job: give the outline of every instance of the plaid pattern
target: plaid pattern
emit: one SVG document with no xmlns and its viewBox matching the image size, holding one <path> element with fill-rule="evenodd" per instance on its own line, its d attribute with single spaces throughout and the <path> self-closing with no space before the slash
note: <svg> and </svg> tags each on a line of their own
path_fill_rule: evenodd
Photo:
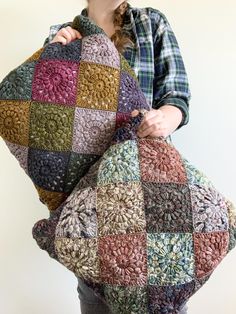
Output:
<svg viewBox="0 0 236 314">
<path fill-rule="evenodd" d="M 131 35 L 136 45 L 133 47 L 126 47 L 123 54 L 135 72 L 137 76 L 142 90 L 145 95 L 148 102 L 154 108 L 159 108 L 163 105 L 167 104 L 177 106 L 182 112 L 183 118 L 177 129 L 179 129 L 189 121 L 189 103 L 191 96 L 188 79 L 184 64 L 176 37 L 165 15 L 158 10 L 151 7 L 142 8 L 132 7 L 129 3 L 125 16 L 123 29 Z M 50 42 L 59 30 L 67 25 L 71 25 L 71 21 L 61 24 L 51 25 L 49 35 L 45 40 L 44 45 Z M 85 7 L 81 12 L 82 15 L 87 16 L 87 10 Z M 171 141 L 171 136 L 168 137 Z"/>
</svg>

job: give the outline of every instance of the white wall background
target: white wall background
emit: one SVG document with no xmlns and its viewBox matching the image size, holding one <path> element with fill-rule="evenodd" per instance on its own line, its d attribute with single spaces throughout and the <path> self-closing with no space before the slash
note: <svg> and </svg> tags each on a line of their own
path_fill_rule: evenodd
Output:
<svg viewBox="0 0 236 314">
<path fill-rule="evenodd" d="M 184 156 L 210 177 L 219 190 L 236 203 L 236 187 L 235 183 L 236 171 L 235 157 L 236 149 L 235 139 L 236 131 L 235 77 L 236 69 L 235 57 L 236 53 L 235 33 L 236 29 L 236 4 L 234 0 L 217 1 L 209 0 L 191 1 L 187 0 L 143 1 L 131 1 L 131 5 L 139 7 L 151 6 L 160 10 L 166 15 L 176 35 L 182 53 L 189 78 L 192 95 L 190 106 L 190 122 L 172 136 L 174 142 Z M 48 313 L 53 314 L 80 313 L 76 279 L 71 272 L 48 256 L 46 252 L 39 249 L 31 235 L 32 225 L 38 220 L 48 216 L 48 211 L 38 200 L 37 194 L 30 180 L 9 152 L 4 142 L 0 139 L 0 250 L 0 312 L 6 314 L 35 314 Z M 45 1 L 23 0 L 1 0 L 0 5 L 1 52 L 0 63 L 0 80 L 35 51 L 41 47 L 48 34 L 50 25 L 69 21 L 76 15 L 80 13 L 86 2 L 75 0 L 64 1 L 58 0 Z M 236 250 L 233 250 L 222 262 L 205 285 L 189 300 L 189 314 L 236 314 L 235 282 L 236 278 Z"/>
</svg>

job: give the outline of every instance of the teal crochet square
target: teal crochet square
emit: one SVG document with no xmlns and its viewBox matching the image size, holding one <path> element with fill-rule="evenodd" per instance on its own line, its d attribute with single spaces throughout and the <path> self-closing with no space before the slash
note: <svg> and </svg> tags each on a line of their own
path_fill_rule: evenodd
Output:
<svg viewBox="0 0 236 314">
<path fill-rule="evenodd" d="M 100 186 L 105 185 L 111 183 L 133 181 L 140 181 L 140 172 L 138 154 L 138 148 L 136 140 L 128 140 L 121 144 L 116 144 L 111 146 L 103 155 L 101 163 L 99 167 L 97 185 Z"/>
<path fill-rule="evenodd" d="M 157 285 L 161 286 L 168 285 L 175 285 L 184 283 L 189 282 L 194 279 L 194 258 L 193 239 L 191 233 L 155 233 L 151 234 L 147 233 L 147 247 L 148 269 L 148 284 L 153 285 Z"/>
</svg>

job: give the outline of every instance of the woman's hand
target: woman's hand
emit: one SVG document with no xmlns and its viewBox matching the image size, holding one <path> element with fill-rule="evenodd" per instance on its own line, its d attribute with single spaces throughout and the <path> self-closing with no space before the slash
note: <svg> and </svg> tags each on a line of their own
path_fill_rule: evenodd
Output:
<svg viewBox="0 0 236 314">
<path fill-rule="evenodd" d="M 167 137 L 177 128 L 180 123 L 182 119 L 182 113 L 180 109 L 172 105 L 164 105 L 158 109 L 152 109 L 146 113 L 138 129 L 137 134 L 140 137 L 144 137 L 149 136 L 153 137 L 162 136 Z M 131 113 L 133 117 L 137 115 L 139 111 L 134 109 Z"/>
<path fill-rule="evenodd" d="M 81 34 L 76 30 L 74 29 L 70 26 L 66 26 L 66 27 L 60 29 L 50 43 L 59 42 L 60 42 L 64 45 L 68 44 L 69 43 L 77 38 L 82 38 Z"/>
</svg>

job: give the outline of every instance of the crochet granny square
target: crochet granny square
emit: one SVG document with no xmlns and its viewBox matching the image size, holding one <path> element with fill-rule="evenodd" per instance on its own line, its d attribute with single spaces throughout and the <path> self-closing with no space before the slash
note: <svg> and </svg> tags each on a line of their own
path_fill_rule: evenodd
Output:
<svg viewBox="0 0 236 314">
<path fill-rule="evenodd" d="M 152 138 L 139 138 L 135 133 L 141 121 L 141 115 L 130 119 L 117 129 L 108 148 L 97 162 L 91 166 L 87 173 L 78 183 L 67 199 L 50 215 L 49 219 L 43 219 L 34 224 L 33 235 L 39 246 L 55 259 L 66 267 L 93 289 L 96 295 L 108 304 L 113 314 L 135 313 L 149 314 L 164 313 L 177 314 L 192 295 L 201 288 L 224 258 L 236 245 L 236 211 L 233 203 L 219 192 L 208 177 L 190 163 L 174 146 L 162 137 Z"/>
<path fill-rule="evenodd" d="M 76 184 L 89 168 L 105 151 L 115 131 L 129 116 L 132 110 L 143 108 L 150 109 L 145 97 L 139 85 L 137 77 L 125 58 L 117 50 L 114 44 L 100 27 L 87 17 L 79 15 L 73 19 L 72 27 L 80 31 L 82 38 L 73 41 L 66 45 L 59 43 L 51 43 L 39 49 L 23 63 L 8 74 L 0 84 L 0 135 L 7 145 L 10 151 L 17 159 L 21 166 L 30 177 L 38 192 L 40 200 L 51 210 L 56 209 L 70 194 Z"/>
</svg>

